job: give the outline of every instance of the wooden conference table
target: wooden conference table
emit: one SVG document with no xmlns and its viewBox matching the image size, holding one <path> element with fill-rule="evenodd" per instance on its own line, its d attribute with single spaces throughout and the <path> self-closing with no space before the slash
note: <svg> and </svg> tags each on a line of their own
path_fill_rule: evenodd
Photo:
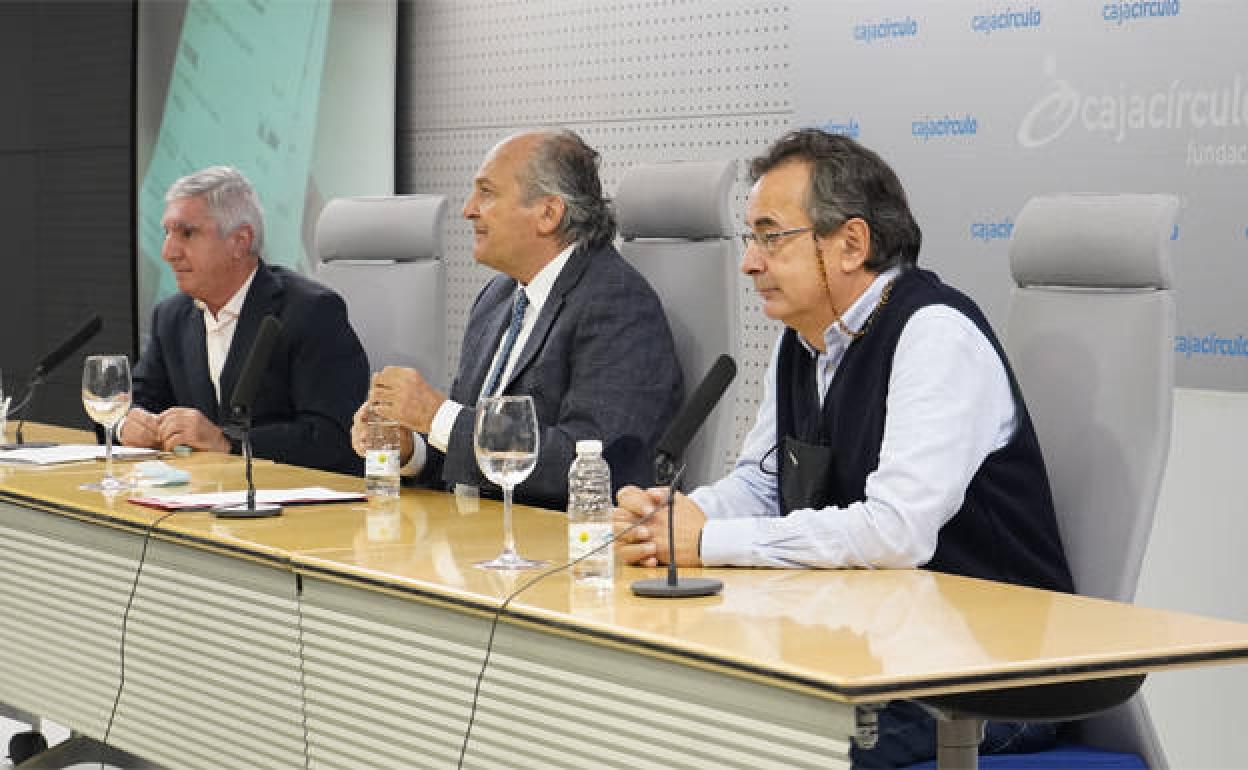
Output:
<svg viewBox="0 0 1248 770">
<path fill-rule="evenodd" d="M 1051 683 L 1114 678 L 1179 667 L 1248 659 L 1248 625 L 915 570 L 871 571 L 689 570 L 724 580 L 722 596 L 682 600 L 640 599 L 627 586 L 658 571 L 621 567 L 611 592 L 584 590 L 559 571 L 526 590 L 511 603 L 495 635 L 465 767 L 845 768 L 859 705 Z M 163 519 L 150 538 L 124 632 L 124 688 L 108 743 L 171 768 L 404 768 L 456 766 L 494 610 L 533 574 L 476 570 L 472 562 L 493 556 L 501 545 L 499 503 L 407 489 L 394 506 L 360 503 L 291 507 L 276 519 L 227 520 L 191 511 Z M 148 530 L 162 512 L 78 488 L 103 472 L 99 462 L 48 469 L 0 468 L 0 702 L 35 712 L 96 738 L 103 736 L 119 683 L 122 621 Z M 518 506 L 515 527 L 522 554 L 558 562 L 566 552 L 563 514 Z M 241 488 L 243 466 L 237 457 L 199 454 L 167 461 L 191 471 L 193 491 Z M 362 480 L 261 462 L 254 471 L 259 488 L 323 486 L 358 490 Z M 28 436 L 81 440 L 82 434 L 31 425 Z"/>
</svg>

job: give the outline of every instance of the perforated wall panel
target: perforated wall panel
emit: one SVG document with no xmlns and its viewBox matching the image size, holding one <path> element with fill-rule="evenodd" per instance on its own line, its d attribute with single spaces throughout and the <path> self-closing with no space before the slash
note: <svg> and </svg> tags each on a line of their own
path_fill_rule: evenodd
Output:
<svg viewBox="0 0 1248 770">
<path fill-rule="evenodd" d="M 748 189 L 746 163 L 791 126 L 790 5 L 772 2 L 689 0 L 650 0 L 646 2 L 469 2 L 442 0 L 401 5 L 400 70 L 409 74 L 400 87 L 399 190 L 446 194 L 453 210 L 447 224 L 447 372 L 455 372 L 464 326 L 472 301 L 492 272 L 472 259 L 470 227 L 454 213 L 462 207 L 473 175 L 488 149 L 511 132 L 555 124 L 575 130 L 603 154 L 603 185 L 612 192 L 627 168 L 641 162 L 737 158 L 741 172 L 733 194 L 736 214 L 741 220 Z M 737 359 L 740 369 L 734 446 L 722 447 L 725 470 L 730 466 L 757 409 L 762 376 L 778 326 L 762 316 L 748 280 L 741 280 Z"/>
</svg>

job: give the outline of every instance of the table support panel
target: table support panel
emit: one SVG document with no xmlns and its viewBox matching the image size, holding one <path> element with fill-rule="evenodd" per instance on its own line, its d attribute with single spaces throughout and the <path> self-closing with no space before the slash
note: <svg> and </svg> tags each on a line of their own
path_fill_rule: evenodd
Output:
<svg viewBox="0 0 1248 770">
<path fill-rule="evenodd" d="M 478 769 L 535 766 L 566 768 L 848 768 L 848 737 L 854 729 L 853 706 L 589 642 L 584 639 L 503 623 L 496 635 L 465 766 Z M 306 577 L 302 604 L 310 734 L 314 764 L 317 768 L 390 768 L 445 767 L 457 759 L 488 632 L 489 618 Z"/>
</svg>

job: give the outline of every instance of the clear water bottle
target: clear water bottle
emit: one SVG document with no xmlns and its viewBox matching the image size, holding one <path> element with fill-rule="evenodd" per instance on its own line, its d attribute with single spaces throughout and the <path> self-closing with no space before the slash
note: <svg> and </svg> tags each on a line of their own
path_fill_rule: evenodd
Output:
<svg viewBox="0 0 1248 770">
<path fill-rule="evenodd" d="M 609 587 L 613 579 L 613 548 L 609 545 L 612 535 L 612 510 L 610 469 L 602 455 L 602 443 L 598 440 L 583 440 L 576 443 L 577 455 L 569 470 L 568 485 L 569 498 L 567 514 L 568 522 L 568 561 L 578 559 L 599 546 L 607 545 L 571 567 L 574 581 Z"/>
<path fill-rule="evenodd" d="M 365 461 L 366 493 L 370 500 L 382 500 L 399 497 L 400 484 L 400 434 L 401 426 L 395 421 L 382 418 L 371 410 L 366 421 L 367 433 L 367 447 Z"/>
</svg>

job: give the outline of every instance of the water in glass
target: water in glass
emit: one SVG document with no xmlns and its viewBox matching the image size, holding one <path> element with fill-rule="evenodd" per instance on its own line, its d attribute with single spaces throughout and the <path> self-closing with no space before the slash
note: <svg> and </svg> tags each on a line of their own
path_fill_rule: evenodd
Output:
<svg viewBox="0 0 1248 770">
<path fill-rule="evenodd" d="M 503 551 L 498 557 L 475 564 L 480 568 L 514 570 L 538 567 L 546 563 L 521 557 L 516 550 L 512 522 L 512 499 L 514 487 L 528 477 L 535 466 L 539 452 L 540 432 L 533 400 L 528 396 L 497 396 L 482 399 L 478 402 L 474 427 L 474 449 L 478 465 L 485 476 L 502 488 L 504 501 L 503 512 Z"/>
<path fill-rule="evenodd" d="M 126 487 L 126 483 L 113 474 L 112 455 L 113 434 L 116 424 L 130 408 L 132 396 L 132 383 L 128 358 L 124 355 L 93 355 L 85 357 L 81 390 L 84 407 L 90 417 L 105 428 L 106 442 L 106 469 L 104 477 L 98 482 L 83 485 L 83 488 L 107 491 L 115 491 Z"/>
</svg>

